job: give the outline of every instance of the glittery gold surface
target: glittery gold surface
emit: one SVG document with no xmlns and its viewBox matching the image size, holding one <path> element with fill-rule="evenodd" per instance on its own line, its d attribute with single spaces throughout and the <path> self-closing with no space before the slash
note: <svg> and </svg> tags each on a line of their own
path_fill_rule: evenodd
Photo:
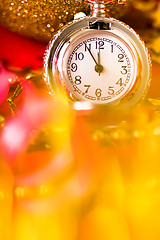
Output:
<svg viewBox="0 0 160 240">
<path fill-rule="evenodd" d="M 29 36 L 48 41 L 54 33 L 66 23 L 70 21 L 74 18 L 74 15 L 78 12 L 82 11 L 89 14 L 89 7 L 81 1 L 69 0 L 4 0 L 0 2 L 0 22 L 12 30 Z"/>
<path fill-rule="evenodd" d="M 84 12 L 87 16 L 89 13 L 89 6 L 82 1 L 70 0 L 11 0 L 0 0 L 0 23 L 13 31 L 18 32 L 25 35 L 33 37 L 37 39 L 49 41 L 55 32 L 65 25 L 67 23 L 73 19 L 75 14 L 79 12 Z M 117 18 L 121 15 L 123 15 L 127 8 L 127 6 L 119 6 L 116 4 L 109 6 L 108 8 L 112 16 Z M 132 0 L 128 0 L 129 3 Z"/>
</svg>

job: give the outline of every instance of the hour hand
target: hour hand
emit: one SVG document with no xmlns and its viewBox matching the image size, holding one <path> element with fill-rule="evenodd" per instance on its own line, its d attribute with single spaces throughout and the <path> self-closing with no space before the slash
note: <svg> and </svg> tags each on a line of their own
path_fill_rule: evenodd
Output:
<svg viewBox="0 0 160 240">
<path fill-rule="evenodd" d="M 87 49 L 90 54 L 96 65 L 95 67 L 95 71 L 99 73 L 100 76 L 100 74 L 103 70 L 103 66 L 99 63 L 100 61 L 100 51 L 98 57 L 98 63 L 96 60 L 90 50 L 87 46 L 87 44 L 85 44 L 86 49 Z"/>
<path fill-rule="evenodd" d="M 100 49 L 98 52 L 98 63 L 100 66 Z"/>
<path fill-rule="evenodd" d="M 96 64 L 95 69 L 95 71 L 99 73 L 99 77 L 104 68 L 103 67 L 100 63 L 100 50 L 99 48 L 98 57 L 98 64 Z"/>
</svg>

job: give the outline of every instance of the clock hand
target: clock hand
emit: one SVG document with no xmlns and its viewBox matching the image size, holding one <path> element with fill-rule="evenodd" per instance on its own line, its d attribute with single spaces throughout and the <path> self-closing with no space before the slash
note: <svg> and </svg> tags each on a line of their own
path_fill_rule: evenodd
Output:
<svg viewBox="0 0 160 240">
<path fill-rule="evenodd" d="M 99 73 L 99 77 L 102 71 L 103 73 L 103 69 L 104 69 L 100 62 L 100 49 L 99 47 L 98 56 L 98 63 L 95 67 L 95 71 Z"/>
<path fill-rule="evenodd" d="M 100 61 L 100 48 L 99 46 L 98 57 L 98 65 L 101 66 Z M 101 72 L 99 69 L 99 77 Z"/>
<path fill-rule="evenodd" d="M 100 51 L 99 49 L 98 56 L 98 63 L 100 66 Z"/>
<path fill-rule="evenodd" d="M 100 74 L 103 70 L 103 66 L 100 64 L 99 63 L 100 59 L 99 61 L 100 57 L 100 52 L 98 58 L 98 63 L 96 60 L 90 50 L 85 43 L 85 46 L 90 54 L 92 58 L 96 64 L 95 69 L 95 71 L 99 73 L 100 76 Z"/>
<path fill-rule="evenodd" d="M 98 64 L 96 60 L 90 50 L 85 43 L 85 46 L 89 52 L 92 58 L 96 64 L 97 66 Z"/>
<path fill-rule="evenodd" d="M 100 47 L 99 45 L 98 58 L 98 65 L 95 66 L 95 71 L 99 73 L 99 77 L 102 71 L 103 71 L 103 67 L 100 62 Z M 98 30 L 100 30 L 100 23 L 98 23 Z"/>
</svg>

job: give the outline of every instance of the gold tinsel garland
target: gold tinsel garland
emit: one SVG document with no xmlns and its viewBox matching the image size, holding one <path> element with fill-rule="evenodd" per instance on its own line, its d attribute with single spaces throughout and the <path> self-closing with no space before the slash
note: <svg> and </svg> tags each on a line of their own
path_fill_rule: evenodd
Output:
<svg viewBox="0 0 160 240">
<path fill-rule="evenodd" d="M 79 1 L 73 0 L 17 0 L 4 0 L 0 2 L 0 23 L 13 31 L 32 37 L 37 39 L 49 41 L 55 32 L 66 24 L 74 19 L 74 15 L 79 12 L 84 12 L 87 16 L 90 12 L 89 7 L 83 0 Z M 109 10 L 111 11 L 111 15 L 118 18 L 119 16 L 123 15 L 127 8 L 127 6 L 118 6 L 117 4 L 113 4 L 109 6 Z M 129 3 L 132 0 L 128 0 Z"/>
<path fill-rule="evenodd" d="M 69 0 L 66 1 L 62 0 L 41 0 L 43 1 L 37 0 L 5 0 L 0 2 L 0 22 L 5 26 L 16 32 L 17 32 L 36 38 L 48 41 L 55 32 L 65 24 L 73 19 L 76 13 L 82 11 L 89 14 L 89 7 L 81 1 Z"/>
<path fill-rule="evenodd" d="M 79 12 L 84 12 L 87 16 L 89 13 L 89 6 L 83 2 L 84 0 L 34 0 L 4 0 L 0 2 L 0 23 L 11 30 L 40 40 L 44 40 L 48 41 L 52 38 L 53 34 L 67 23 L 73 20 L 75 14 Z M 108 10 L 109 10 L 112 16 L 126 22 L 133 27 L 137 32 L 137 28 L 136 21 L 139 27 L 144 28 L 145 32 L 150 24 L 154 29 L 160 28 L 160 17 L 159 19 L 160 6 L 159 2 L 155 0 L 127 0 L 127 6 L 122 5 L 112 4 L 108 6 Z M 133 19 L 129 20 L 131 17 L 131 15 Z M 139 21 L 142 23 L 139 25 Z"/>
</svg>

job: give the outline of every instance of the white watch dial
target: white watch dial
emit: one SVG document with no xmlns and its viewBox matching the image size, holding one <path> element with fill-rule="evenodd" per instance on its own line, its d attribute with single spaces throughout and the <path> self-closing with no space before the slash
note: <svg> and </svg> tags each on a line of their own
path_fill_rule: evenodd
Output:
<svg viewBox="0 0 160 240">
<path fill-rule="evenodd" d="M 110 31 L 100 30 L 102 31 L 92 30 L 85 30 L 82 35 L 77 35 L 77 37 L 69 41 L 64 53 L 63 57 L 61 59 L 64 78 L 64 83 L 69 92 L 76 98 L 79 100 L 88 100 L 94 103 L 100 104 L 111 103 L 117 101 L 121 99 L 128 94 L 134 85 L 136 81 L 137 71 L 137 63 L 136 52 L 132 44 L 127 43 L 126 41 Z"/>
</svg>

